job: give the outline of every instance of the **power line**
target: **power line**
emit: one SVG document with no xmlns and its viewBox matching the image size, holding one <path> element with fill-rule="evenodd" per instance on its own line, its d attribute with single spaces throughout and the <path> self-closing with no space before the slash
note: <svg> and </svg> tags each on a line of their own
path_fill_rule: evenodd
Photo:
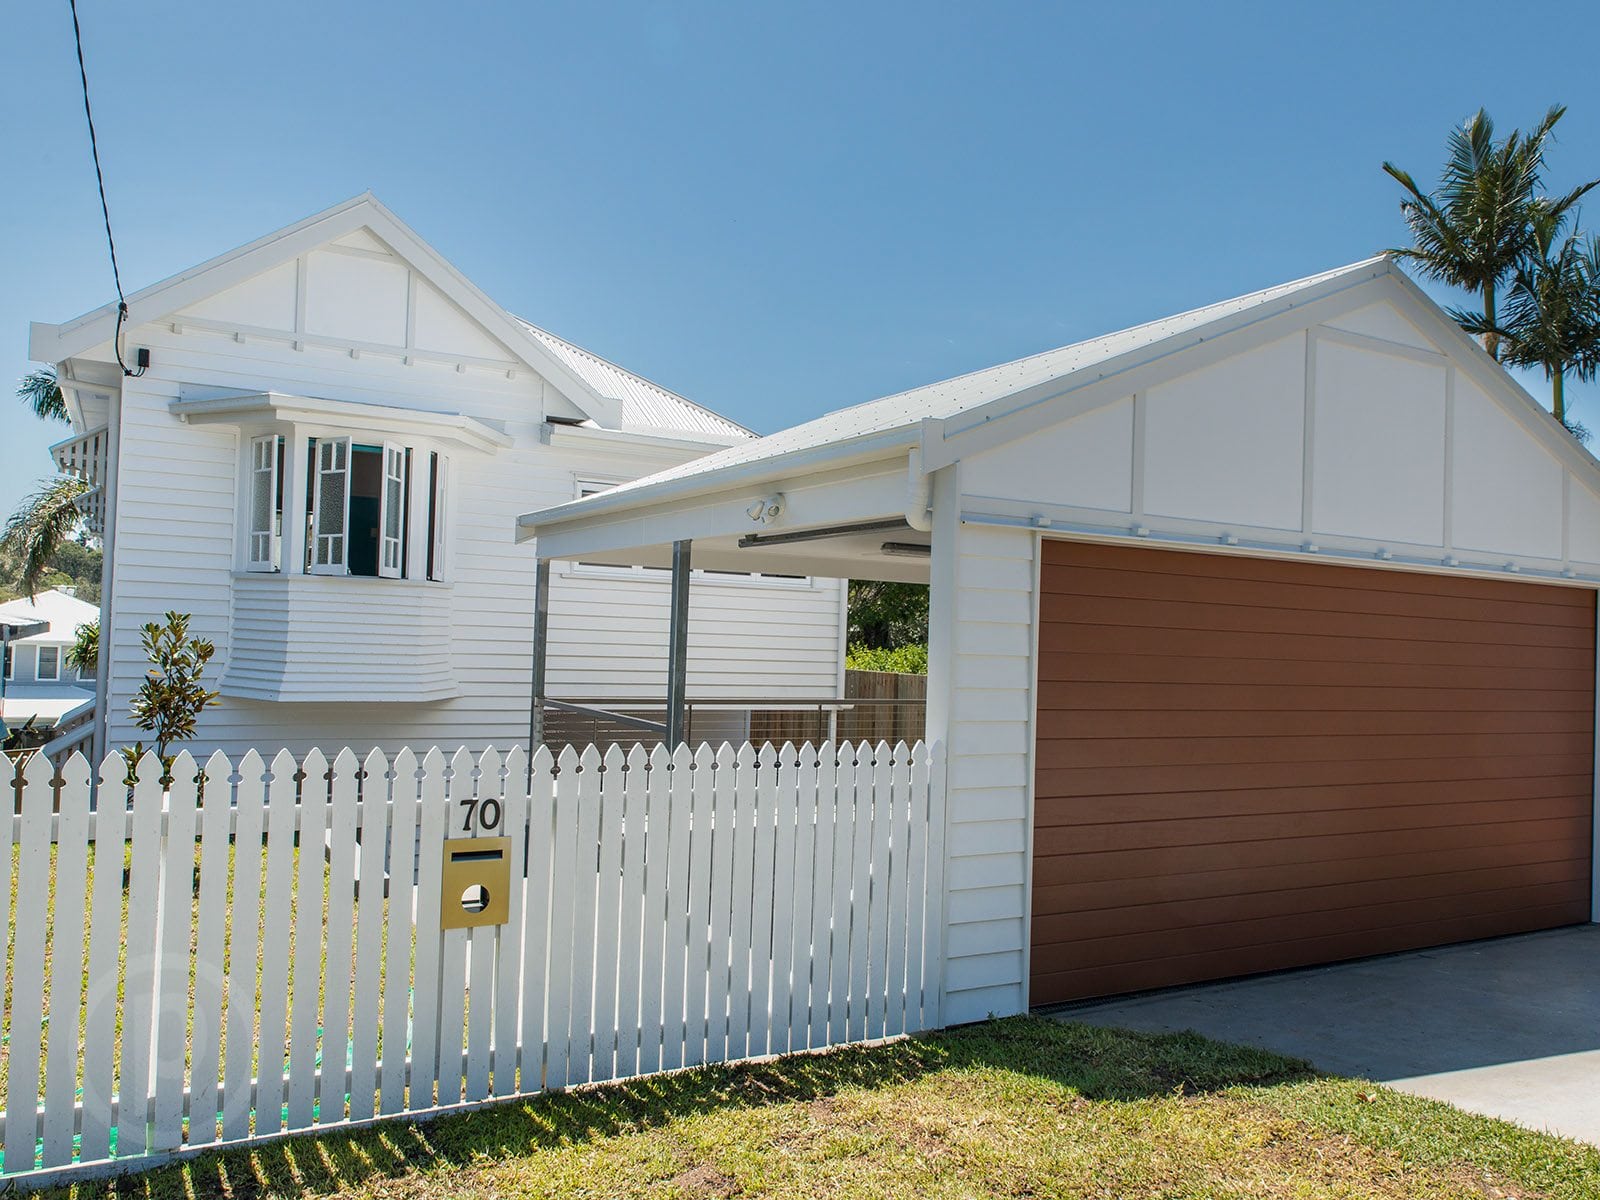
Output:
<svg viewBox="0 0 1600 1200">
<path fill-rule="evenodd" d="M 103 174 L 90 102 L 87 76 L 82 43 L 81 30 L 75 0 L 69 0 L 86 117 L 115 286 L 118 298 L 118 315 L 113 340 L 114 353 L 125 376 L 138 377 L 146 371 L 144 363 L 136 369 L 130 369 L 124 361 L 121 342 L 123 328 L 128 316 L 128 308 L 123 292 L 110 220 Z"/>
</svg>

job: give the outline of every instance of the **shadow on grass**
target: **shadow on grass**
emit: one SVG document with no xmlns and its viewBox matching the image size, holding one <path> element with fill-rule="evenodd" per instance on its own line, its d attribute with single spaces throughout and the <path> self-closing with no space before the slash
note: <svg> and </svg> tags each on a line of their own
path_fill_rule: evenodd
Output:
<svg viewBox="0 0 1600 1200">
<path fill-rule="evenodd" d="M 1093 1100 L 1126 1101 L 1183 1090 L 1189 1093 L 1310 1078 L 1310 1065 L 1264 1051 L 1215 1043 L 1195 1034 L 1155 1034 L 1106 1029 L 1017 1016 L 873 1047 L 850 1047 L 756 1063 L 720 1065 L 520 1100 L 418 1124 L 395 1120 L 355 1132 L 308 1135 L 205 1156 L 140 1175 L 79 1185 L 75 1193 L 59 1190 L 47 1195 L 109 1195 L 135 1200 L 318 1196 L 379 1179 L 508 1158 L 645 1130 L 700 1113 L 818 1100 L 842 1091 L 896 1086 L 936 1072 L 996 1069 L 1049 1078 Z"/>
</svg>

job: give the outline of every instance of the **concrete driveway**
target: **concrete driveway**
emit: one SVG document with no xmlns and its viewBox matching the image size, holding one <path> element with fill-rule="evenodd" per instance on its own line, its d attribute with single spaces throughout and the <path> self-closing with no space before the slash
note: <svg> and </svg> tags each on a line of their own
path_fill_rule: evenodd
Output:
<svg viewBox="0 0 1600 1200">
<path fill-rule="evenodd" d="M 1063 1019 L 1149 1031 L 1194 1030 L 1215 1039 L 1258 1046 L 1309 1060 L 1324 1072 L 1373 1079 L 1397 1089 L 1600 1145 L 1600 926 L 1591 925 L 1074 1006 L 1055 1013 Z"/>
</svg>

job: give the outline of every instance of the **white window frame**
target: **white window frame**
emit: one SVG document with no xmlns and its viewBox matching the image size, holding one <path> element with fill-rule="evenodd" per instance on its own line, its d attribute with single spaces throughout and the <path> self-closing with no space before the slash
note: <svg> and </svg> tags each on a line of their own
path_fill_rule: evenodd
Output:
<svg viewBox="0 0 1600 1200">
<path fill-rule="evenodd" d="M 433 504 L 433 517 L 428 533 L 431 542 L 425 543 L 418 558 L 417 577 L 435 582 L 445 582 L 449 577 L 448 561 L 449 541 L 448 533 L 450 486 L 450 457 L 440 450 L 431 449 L 430 464 L 436 464 L 436 471 L 431 471 L 429 485 L 431 492 L 428 497 Z M 432 569 L 429 568 L 427 551 L 430 544 L 432 548 Z M 425 503 L 422 510 L 425 516 L 428 510 Z"/>
<path fill-rule="evenodd" d="M 275 433 L 250 439 L 250 464 L 246 513 L 246 570 L 252 572 L 277 572 L 281 570 L 282 539 L 282 511 L 287 508 L 287 493 L 283 497 L 283 508 L 279 507 L 279 480 L 282 467 L 283 441 L 281 435 Z M 259 505 L 259 493 L 264 488 L 266 492 L 266 528 L 258 528 L 255 518 Z"/>
<path fill-rule="evenodd" d="M 353 438 L 347 435 L 334 437 L 318 437 L 311 466 L 313 482 L 309 536 L 310 540 L 310 575 L 348 576 L 349 508 Z M 343 476 L 341 507 L 336 514 L 327 511 L 333 506 L 324 499 L 324 480 L 333 476 Z M 337 532 L 326 518 L 337 514 Z"/>
<path fill-rule="evenodd" d="M 63 656 L 62 647 L 55 645 L 38 645 L 36 649 L 34 678 L 38 682 L 60 682 Z M 42 667 L 46 651 L 52 651 L 54 658 L 54 672 L 48 676 L 43 673 Z"/>
<path fill-rule="evenodd" d="M 406 446 L 385 440 L 382 444 L 382 469 L 379 498 L 378 547 L 378 577 L 388 579 L 401 579 L 406 564 L 407 516 L 406 512 L 407 472 Z M 390 536 L 391 521 L 396 532 Z M 348 527 L 346 546 L 348 558 Z"/>
</svg>

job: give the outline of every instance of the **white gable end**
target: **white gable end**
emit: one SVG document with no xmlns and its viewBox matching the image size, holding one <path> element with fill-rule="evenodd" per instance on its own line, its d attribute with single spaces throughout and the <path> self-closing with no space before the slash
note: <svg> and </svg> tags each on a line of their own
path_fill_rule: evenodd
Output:
<svg viewBox="0 0 1600 1200">
<path fill-rule="evenodd" d="M 1546 577 L 1600 578 L 1600 474 L 1499 370 L 1444 329 L 1432 330 L 1428 312 L 1390 280 L 1397 294 L 1312 318 L 1291 335 L 1238 333 L 1232 342 L 1196 343 L 1196 369 L 1184 371 L 1181 352 L 1142 388 L 1135 371 L 1128 380 L 1133 393 L 1084 411 L 1064 408 L 1063 419 L 1020 437 L 960 454 L 962 502 L 968 514 L 1111 537 L 1395 562 L 1446 570 L 1515 571 Z"/>
<path fill-rule="evenodd" d="M 297 263 L 290 261 L 267 270 L 243 282 L 180 310 L 180 315 L 223 325 L 289 331 L 294 330 L 297 299 Z"/>
</svg>

